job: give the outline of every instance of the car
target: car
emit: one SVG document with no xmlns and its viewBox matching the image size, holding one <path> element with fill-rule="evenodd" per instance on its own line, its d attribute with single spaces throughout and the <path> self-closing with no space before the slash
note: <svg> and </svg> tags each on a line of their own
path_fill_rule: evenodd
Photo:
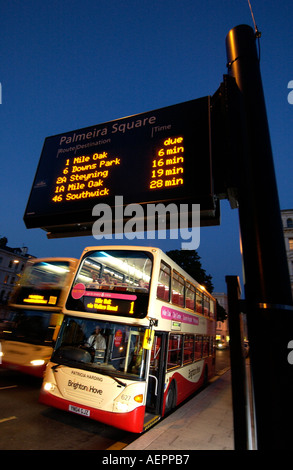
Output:
<svg viewBox="0 0 293 470">
<path fill-rule="evenodd" d="M 226 349 L 228 346 L 227 342 L 223 340 L 216 340 L 216 346 L 215 344 L 216 349 L 221 350 Z"/>
</svg>

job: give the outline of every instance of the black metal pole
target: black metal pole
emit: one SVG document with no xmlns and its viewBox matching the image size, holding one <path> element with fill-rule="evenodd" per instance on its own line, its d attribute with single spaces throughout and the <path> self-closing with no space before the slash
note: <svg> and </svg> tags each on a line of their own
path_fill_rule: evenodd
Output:
<svg viewBox="0 0 293 470">
<path fill-rule="evenodd" d="M 233 415 L 234 431 L 234 442 L 235 450 L 249 450 L 249 445 L 247 411 L 246 380 L 244 352 L 243 347 L 243 323 L 240 314 L 239 301 L 241 293 L 239 277 L 235 276 L 226 276 L 228 303 L 228 313 L 229 325 L 230 347 L 231 378 L 232 386 Z"/>
<path fill-rule="evenodd" d="M 255 36 L 252 28 L 246 25 L 241 25 L 232 29 L 227 35 L 226 43 L 229 72 L 235 79 L 243 99 L 244 113 L 243 119 L 245 140 L 243 153 L 235 156 L 239 161 L 238 189 L 239 215 L 243 255 L 245 297 L 247 308 L 247 319 L 251 356 L 251 366 L 256 423 L 257 449 L 289 449 L 292 445 L 292 438 L 289 431 L 293 421 L 293 368 L 288 361 L 288 342 L 293 339 L 293 320 L 292 299 L 290 282 L 273 160 Z"/>
</svg>

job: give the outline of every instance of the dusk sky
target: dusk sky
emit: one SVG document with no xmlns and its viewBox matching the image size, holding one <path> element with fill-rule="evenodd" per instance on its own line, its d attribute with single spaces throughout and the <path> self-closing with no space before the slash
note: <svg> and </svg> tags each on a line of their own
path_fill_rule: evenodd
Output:
<svg viewBox="0 0 293 470">
<path fill-rule="evenodd" d="M 82 0 L 43 0 L 12 0 L 1 4 L 1 59 L 0 68 L 1 100 L 0 153 L 1 157 L 0 188 L 1 214 L 0 237 L 7 237 L 9 247 L 28 247 L 29 253 L 35 256 L 70 256 L 79 258 L 84 247 L 98 244 L 93 237 L 47 239 L 46 232 L 40 229 L 26 229 L 23 217 L 44 142 L 45 137 L 87 127 L 214 94 L 227 71 L 225 39 L 230 29 L 240 24 L 254 25 L 247 0 L 147 0 Z M 293 105 L 288 102 L 289 82 L 293 80 L 293 0 L 251 0 L 255 21 L 262 35 L 260 40 L 261 54 L 260 64 L 270 130 L 281 209 L 293 209 L 293 157 Z M 221 226 L 201 228 L 199 252 L 203 267 L 213 278 L 215 292 L 226 292 L 225 275 L 239 275 L 242 279 L 242 268 L 239 243 L 238 210 L 231 210 L 228 201 L 221 201 Z M 159 246 L 165 250 L 180 249 L 182 240 L 146 240 L 133 240 L 133 244 Z M 110 244 L 122 243 L 114 240 Z"/>
</svg>

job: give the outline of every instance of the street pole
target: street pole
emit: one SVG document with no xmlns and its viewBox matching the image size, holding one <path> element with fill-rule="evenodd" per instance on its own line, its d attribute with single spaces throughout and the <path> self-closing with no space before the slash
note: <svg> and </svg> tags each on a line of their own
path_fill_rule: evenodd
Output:
<svg viewBox="0 0 293 470">
<path fill-rule="evenodd" d="M 235 450 L 248 450 L 249 446 L 249 435 L 247 415 L 247 402 L 245 364 L 243 345 L 243 324 L 239 306 L 239 301 L 241 293 L 239 277 L 235 276 L 226 276 L 228 304 L 229 333 L 230 339 L 230 352 L 231 374 L 232 392 L 233 412 L 234 434 L 234 444 Z"/>
<path fill-rule="evenodd" d="M 227 35 L 226 44 L 229 73 L 235 80 L 243 101 L 243 110 L 244 133 L 243 152 L 235 154 L 238 168 L 238 192 L 239 214 L 244 274 L 244 285 L 248 331 L 250 346 L 252 379 L 256 424 L 257 449 L 289 449 L 292 445 L 292 438 L 289 431 L 293 422 L 293 366 L 288 363 L 288 342 L 293 339 L 293 318 L 292 297 L 274 166 L 262 84 L 254 31 L 248 25 L 241 25 L 232 29 Z"/>
</svg>

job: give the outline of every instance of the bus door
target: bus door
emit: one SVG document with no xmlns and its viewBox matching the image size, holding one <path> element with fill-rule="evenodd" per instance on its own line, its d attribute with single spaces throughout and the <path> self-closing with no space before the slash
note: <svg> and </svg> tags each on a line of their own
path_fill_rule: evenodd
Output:
<svg viewBox="0 0 293 470">
<path fill-rule="evenodd" d="M 127 346 L 127 350 L 126 359 L 127 357 L 126 371 L 135 373 L 142 377 L 144 373 L 145 367 L 145 360 L 146 352 L 143 348 L 143 340 L 144 336 L 143 332 L 131 331 Z"/>
<path fill-rule="evenodd" d="M 155 332 L 155 334 L 152 346 L 151 353 L 149 375 L 147 396 L 146 411 L 153 414 L 160 415 L 162 414 L 163 397 L 165 376 L 165 360 L 166 348 L 167 334 L 160 332 Z"/>
</svg>

